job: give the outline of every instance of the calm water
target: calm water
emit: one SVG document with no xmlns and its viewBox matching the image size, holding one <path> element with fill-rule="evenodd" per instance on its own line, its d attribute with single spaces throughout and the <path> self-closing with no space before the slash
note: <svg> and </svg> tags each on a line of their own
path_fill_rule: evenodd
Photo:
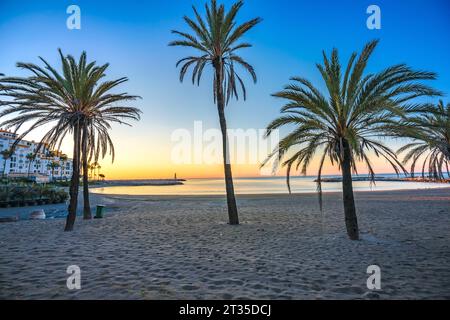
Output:
<svg viewBox="0 0 450 320">
<path fill-rule="evenodd" d="M 122 186 L 108 187 L 93 189 L 93 192 L 102 194 L 125 195 L 220 195 L 225 194 L 225 188 L 223 179 L 193 179 L 185 182 L 185 185 L 173 186 Z M 235 185 L 236 193 L 241 194 L 283 194 L 288 193 L 285 178 L 272 177 L 270 178 L 245 178 L 235 179 Z M 401 190 L 408 189 L 424 189 L 449 187 L 449 184 L 439 184 L 408 182 L 377 182 L 375 186 L 371 186 L 369 182 L 354 182 L 354 187 L 355 191 L 371 191 Z M 315 177 L 300 177 L 291 179 L 292 191 L 295 193 L 308 193 L 316 191 Z M 323 183 L 322 188 L 324 192 L 337 192 L 341 191 L 341 183 Z M 383 175 L 383 177 L 388 177 L 391 175 Z"/>
</svg>

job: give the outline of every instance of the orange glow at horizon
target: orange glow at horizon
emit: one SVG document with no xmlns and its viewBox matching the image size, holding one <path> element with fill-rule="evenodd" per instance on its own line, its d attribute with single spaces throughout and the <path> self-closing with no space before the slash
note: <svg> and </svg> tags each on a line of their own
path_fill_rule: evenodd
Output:
<svg viewBox="0 0 450 320">
<path fill-rule="evenodd" d="M 210 178 L 223 178 L 223 164 L 210 165 L 206 164 L 186 164 L 180 165 L 173 162 L 171 156 L 173 144 L 170 140 L 170 133 L 157 127 L 148 129 L 150 137 L 159 137 L 159 139 L 146 139 L 138 127 L 125 128 L 116 127 L 111 132 L 116 151 L 114 164 L 110 156 L 98 162 L 101 166 L 100 173 L 104 174 L 107 180 L 144 179 L 172 179 L 176 173 L 179 179 Z M 258 177 L 270 177 L 271 175 L 262 175 L 258 164 L 232 164 L 233 175 L 235 178 Z M 394 172 L 387 161 L 369 154 L 375 173 L 381 174 Z M 307 176 L 316 176 L 318 172 L 320 153 L 318 153 L 307 170 Z M 328 161 L 324 167 L 322 175 L 340 175 L 339 168 Z M 71 157 L 73 144 L 69 138 L 62 144 L 62 151 Z M 365 164 L 358 164 L 358 173 L 362 175 L 368 173 Z M 280 168 L 275 176 L 286 176 L 286 168 Z M 29 138 L 37 141 L 41 138 L 39 134 L 32 134 Z M 296 172 L 292 170 L 291 176 L 302 176 L 300 171 Z M 269 174 L 271 168 L 269 165 Z"/>
<path fill-rule="evenodd" d="M 131 162 L 119 156 L 113 165 L 110 160 L 100 162 L 101 167 L 100 171 L 106 175 L 106 179 L 113 180 L 136 179 L 172 179 L 176 173 L 178 178 L 183 179 L 206 178 L 221 178 L 224 176 L 223 169 L 223 165 L 202 165 L 198 164 L 186 165 L 171 164 L 170 159 L 154 159 L 150 161 L 146 161 L 143 159 L 136 158 Z M 232 165 L 233 175 L 235 178 L 258 177 L 270 177 L 271 175 L 263 175 L 260 170 L 259 165 Z M 372 164 L 375 172 L 379 174 L 386 173 L 394 173 L 393 169 L 383 159 L 375 159 Z M 336 166 L 332 167 L 329 163 L 323 170 L 323 175 L 337 175 L 341 173 Z M 318 172 L 318 159 L 312 163 L 307 172 L 307 176 L 315 176 Z M 368 172 L 363 164 L 358 164 L 358 173 L 362 175 Z M 285 176 L 286 172 L 285 168 L 280 168 L 275 176 Z M 291 176 L 303 176 L 300 172 L 293 171 Z"/>
</svg>

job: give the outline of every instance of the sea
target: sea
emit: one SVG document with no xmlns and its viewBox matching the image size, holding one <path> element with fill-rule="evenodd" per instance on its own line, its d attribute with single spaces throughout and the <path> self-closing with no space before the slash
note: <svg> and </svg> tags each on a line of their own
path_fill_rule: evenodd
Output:
<svg viewBox="0 0 450 320">
<path fill-rule="evenodd" d="M 140 196 L 147 195 L 178 195 L 182 196 L 199 195 L 225 195 L 225 188 L 224 179 L 216 179 L 188 179 L 181 185 L 159 186 L 146 185 L 132 186 L 109 186 L 92 189 L 91 191 L 98 194 L 121 195 L 136 195 Z M 285 177 L 259 177 L 257 178 L 234 178 L 235 194 L 253 195 L 258 194 L 289 194 Z M 385 191 L 396 190 L 425 189 L 450 187 L 450 184 L 437 183 L 394 181 L 378 181 L 374 184 L 367 181 L 353 181 L 354 191 Z M 310 176 L 303 177 L 291 177 L 291 185 L 292 193 L 311 193 L 317 191 L 316 177 Z M 340 192 L 342 189 L 342 182 L 324 182 L 322 185 L 322 192 Z M 397 178 L 397 176 L 392 174 L 377 175 L 377 177 L 390 178 Z M 325 176 L 322 178 L 337 178 L 340 176 Z M 140 184 L 145 184 L 145 180 L 140 180 Z"/>
</svg>

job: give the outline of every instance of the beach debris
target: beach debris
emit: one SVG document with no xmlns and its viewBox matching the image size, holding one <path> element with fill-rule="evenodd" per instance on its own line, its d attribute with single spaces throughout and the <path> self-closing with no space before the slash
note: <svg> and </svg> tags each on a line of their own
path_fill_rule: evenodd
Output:
<svg viewBox="0 0 450 320">
<path fill-rule="evenodd" d="M 46 215 L 44 211 L 45 210 L 40 209 L 32 212 L 29 217 L 30 220 L 44 220 L 46 219 Z"/>
</svg>

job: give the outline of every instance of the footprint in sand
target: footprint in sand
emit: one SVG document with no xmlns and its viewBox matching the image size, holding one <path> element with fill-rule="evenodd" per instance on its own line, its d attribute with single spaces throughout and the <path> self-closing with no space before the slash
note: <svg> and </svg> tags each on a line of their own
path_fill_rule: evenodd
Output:
<svg viewBox="0 0 450 320">
<path fill-rule="evenodd" d="M 361 294 L 361 295 L 365 293 L 365 292 L 362 288 L 358 287 L 340 287 L 342 288 L 337 288 L 332 290 L 333 292 L 347 294 Z"/>
<path fill-rule="evenodd" d="M 180 287 L 184 290 L 190 291 L 194 291 L 199 289 L 199 287 L 194 285 L 184 285 Z"/>
</svg>

